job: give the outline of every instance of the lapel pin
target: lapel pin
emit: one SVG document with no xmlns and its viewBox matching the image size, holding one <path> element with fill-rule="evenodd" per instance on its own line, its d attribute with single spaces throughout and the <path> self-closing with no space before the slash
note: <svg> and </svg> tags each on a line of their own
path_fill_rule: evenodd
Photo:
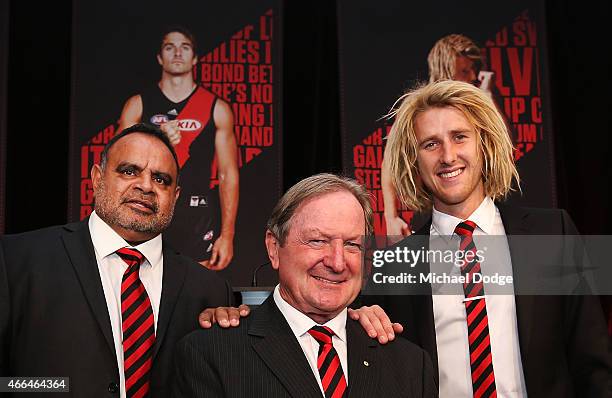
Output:
<svg viewBox="0 0 612 398">
<path fill-rule="evenodd" d="M 363 362 L 364 366 L 369 367 L 369 362 L 364 360 Z"/>
</svg>

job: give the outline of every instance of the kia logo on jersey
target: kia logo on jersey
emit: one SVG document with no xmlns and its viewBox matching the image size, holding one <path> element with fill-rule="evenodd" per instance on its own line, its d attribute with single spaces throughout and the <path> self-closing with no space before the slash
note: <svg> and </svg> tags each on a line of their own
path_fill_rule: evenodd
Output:
<svg viewBox="0 0 612 398">
<path fill-rule="evenodd" d="M 185 131 L 196 131 L 200 129 L 201 129 L 202 125 L 200 121 L 193 119 L 178 119 L 178 126 L 180 130 Z"/>
<path fill-rule="evenodd" d="M 169 120 L 167 115 L 163 114 L 156 114 L 150 118 L 150 122 L 153 124 L 158 125 L 158 126 L 164 123 L 167 123 L 168 121 Z"/>
</svg>

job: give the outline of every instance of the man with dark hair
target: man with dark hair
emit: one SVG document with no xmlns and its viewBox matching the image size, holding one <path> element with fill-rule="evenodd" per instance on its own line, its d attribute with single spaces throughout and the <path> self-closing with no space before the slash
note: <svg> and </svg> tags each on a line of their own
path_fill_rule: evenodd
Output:
<svg viewBox="0 0 612 398">
<path fill-rule="evenodd" d="M 177 253 L 164 242 L 161 233 L 170 225 L 175 202 L 179 195 L 177 157 L 166 135 L 157 128 L 141 124 L 125 130 L 111 140 L 104 149 L 101 163 L 91 169 L 96 208 L 89 218 L 81 222 L 19 234 L 0 237 L 0 376 L 31 377 L 61 376 L 70 378 L 70 392 L 75 396 L 90 397 L 110 394 L 121 397 L 168 396 L 168 387 L 172 380 L 173 350 L 178 339 L 197 327 L 197 315 L 202 308 L 230 303 L 233 293 L 227 283 L 192 260 Z"/>
<path fill-rule="evenodd" d="M 193 68 L 197 63 L 196 43 L 193 34 L 183 27 L 172 27 L 164 33 L 157 59 L 162 71 L 160 81 L 127 100 L 119 120 L 120 130 L 142 121 L 157 125 L 167 134 L 175 148 L 181 169 L 183 194 L 177 203 L 174 221 L 167 234 L 170 241 L 179 251 L 193 258 L 204 266 L 217 270 L 225 268 L 233 258 L 233 243 L 239 193 L 238 184 L 237 148 L 233 126 L 233 114 L 229 104 L 206 89 L 197 85 L 193 77 Z M 219 193 L 212 191 L 210 178 L 213 162 L 216 158 Z"/>
<path fill-rule="evenodd" d="M 159 139 L 168 149 L 171 153 L 175 162 L 178 172 L 176 173 L 180 174 L 180 168 L 178 158 L 169 138 L 164 132 L 157 127 L 146 123 L 138 123 L 121 131 L 121 132 L 110 139 L 103 149 L 100 156 L 100 168 L 104 170 L 108 158 L 108 154 L 112 146 L 120 139 L 127 135 L 134 133 L 140 133 L 153 136 Z"/>
<path fill-rule="evenodd" d="M 288 190 L 275 207 L 268 222 L 265 243 L 272 267 L 279 272 L 279 284 L 272 295 L 234 330 L 211 329 L 194 332 L 179 343 L 176 360 L 177 376 L 173 395 L 183 397 L 372 397 L 379 396 L 402 397 L 437 397 L 430 359 L 421 349 L 402 339 L 383 347 L 371 339 L 357 323 L 347 319 L 347 307 L 359 293 L 362 277 L 361 261 L 364 236 L 372 231 L 370 196 L 356 181 L 329 174 L 321 174 L 304 179 Z"/>
</svg>

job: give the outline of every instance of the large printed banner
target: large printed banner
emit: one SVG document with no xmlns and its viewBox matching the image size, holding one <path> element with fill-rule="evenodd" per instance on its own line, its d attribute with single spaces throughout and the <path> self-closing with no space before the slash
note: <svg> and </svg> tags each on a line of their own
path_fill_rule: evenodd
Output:
<svg viewBox="0 0 612 398">
<path fill-rule="evenodd" d="M 435 2 L 403 2 L 388 0 L 374 3 L 363 0 L 341 0 L 338 7 L 341 80 L 343 151 L 345 172 L 366 185 L 376 198 L 375 213 L 376 234 L 386 234 L 380 170 L 386 137 L 393 122 L 384 118 L 396 99 L 406 90 L 429 80 L 428 55 L 437 42 L 448 43 L 445 48 L 460 48 L 463 56 L 457 65 L 455 79 L 469 81 L 489 92 L 504 115 L 511 131 L 523 194 L 512 194 L 510 201 L 530 206 L 553 207 L 557 204 L 554 174 L 553 134 L 550 113 L 550 96 L 547 78 L 547 62 L 544 11 L 543 1 L 520 1 L 496 3 L 493 8 L 490 2 L 478 1 L 467 4 L 449 1 Z M 417 228 L 422 220 L 409 209 L 398 208 L 398 212 L 410 226 Z"/>
<path fill-rule="evenodd" d="M 105 144 L 122 129 L 138 122 L 157 125 L 169 135 L 177 153 L 181 171 L 181 196 L 177 203 L 173 223 L 164 236 L 173 246 L 198 261 L 204 261 L 210 257 L 220 237 L 222 225 L 226 226 L 232 203 L 238 203 L 233 244 L 234 255 L 229 267 L 222 271 L 234 286 L 250 286 L 253 271 L 267 260 L 263 242 L 266 220 L 282 191 L 282 153 L 280 128 L 281 102 L 280 4 L 278 0 L 234 0 L 226 2 L 177 1 L 170 3 L 157 0 L 124 2 L 113 0 L 101 2 L 74 1 L 72 120 L 69 218 L 74 221 L 86 218 L 93 210 L 93 193 L 89 170 L 98 162 Z M 236 163 L 239 170 L 239 183 L 221 192 L 219 175 L 229 176 Z M 259 278 L 259 285 L 273 285 L 275 277 Z M 233 135 L 237 146 L 227 139 Z"/>
</svg>

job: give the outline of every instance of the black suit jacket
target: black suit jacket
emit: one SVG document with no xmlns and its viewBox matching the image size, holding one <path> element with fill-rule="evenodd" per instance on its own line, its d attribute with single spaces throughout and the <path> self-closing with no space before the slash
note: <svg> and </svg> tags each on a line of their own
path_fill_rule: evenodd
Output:
<svg viewBox="0 0 612 398">
<path fill-rule="evenodd" d="M 217 326 L 209 330 L 199 330 L 190 334 L 178 344 L 176 356 L 177 372 L 173 397 L 271 397 L 320 398 L 322 393 L 302 349 L 285 319 L 271 296 L 248 317 L 242 320 L 239 327 L 223 330 Z M 400 339 L 383 347 L 367 336 L 359 324 L 351 320 L 347 320 L 348 381 L 348 397 L 432 397 L 437 395 L 430 358 L 425 352 L 406 340 Z"/>
<path fill-rule="evenodd" d="M 610 340 L 606 332 L 603 314 L 597 296 L 515 295 L 516 312 L 522 363 L 527 391 L 529 397 L 612 397 L 612 357 Z M 438 362 L 432 300 L 431 295 L 390 296 L 362 296 L 363 303 L 381 305 L 393 321 L 404 324 L 403 336 L 424 348 L 432 358 L 437 380 Z M 576 229 L 566 212 L 554 209 L 528 209 L 497 204 L 507 235 L 577 235 Z M 512 244 L 510 239 L 510 252 L 516 281 L 516 271 L 527 261 L 532 253 L 527 253 Z M 429 235 L 431 220 L 416 234 Z"/>
<path fill-rule="evenodd" d="M 103 397 L 118 396 L 119 374 L 109 315 L 87 221 L 15 235 L 0 237 L 0 376 L 70 376 L 70 393 L 76 397 Z M 151 377 L 151 396 L 167 397 L 172 377 L 174 348 L 178 340 L 198 327 L 198 314 L 203 308 L 231 304 L 232 292 L 227 282 L 163 244 L 164 267 L 161 298 Z"/>
</svg>

